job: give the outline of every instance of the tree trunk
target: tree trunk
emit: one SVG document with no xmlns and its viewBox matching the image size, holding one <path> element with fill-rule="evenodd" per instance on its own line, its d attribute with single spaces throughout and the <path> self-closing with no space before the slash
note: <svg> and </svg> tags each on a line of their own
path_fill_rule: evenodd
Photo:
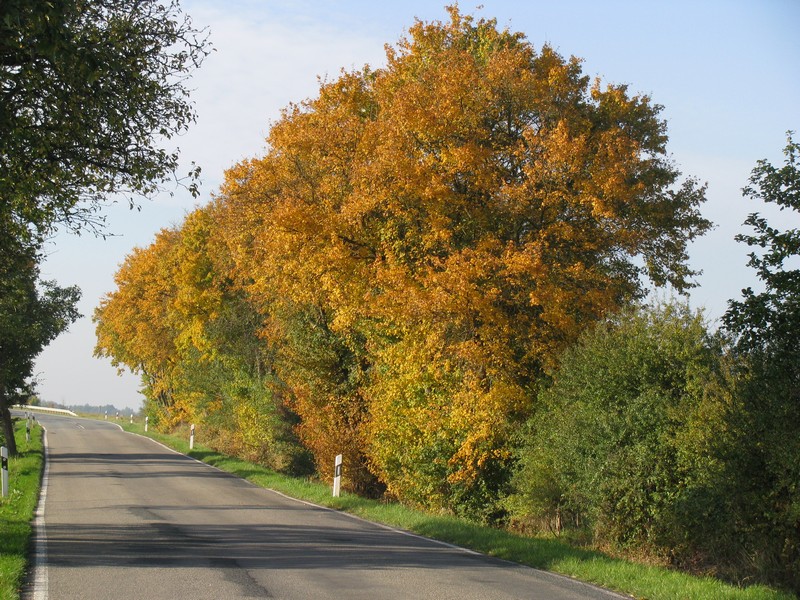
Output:
<svg viewBox="0 0 800 600">
<path fill-rule="evenodd" d="M 5 440 L 4 444 L 8 450 L 9 456 L 15 456 L 17 453 L 16 441 L 15 441 L 13 424 L 9 407 L 9 400 L 3 393 L 0 397 L 0 418 L 2 422 L 3 431 Z"/>
</svg>

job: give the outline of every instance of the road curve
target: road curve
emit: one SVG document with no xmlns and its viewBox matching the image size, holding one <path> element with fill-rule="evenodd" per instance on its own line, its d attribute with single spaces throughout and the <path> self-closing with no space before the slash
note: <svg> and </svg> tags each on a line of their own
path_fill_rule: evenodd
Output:
<svg viewBox="0 0 800 600">
<path fill-rule="evenodd" d="M 258 487 L 169 450 L 145 438 L 125 433 L 112 423 L 53 416 L 40 416 L 48 441 L 48 477 L 43 509 L 37 528 L 36 568 L 23 597 L 32 600 L 139 600 L 162 599 L 221 600 L 245 598 L 312 599 L 402 599 L 469 600 L 534 599 L 565 600 L 624 598 L 570 579 L 505 562 L 377 525 L 331 510 L 304 503 Z"/>
</svg>

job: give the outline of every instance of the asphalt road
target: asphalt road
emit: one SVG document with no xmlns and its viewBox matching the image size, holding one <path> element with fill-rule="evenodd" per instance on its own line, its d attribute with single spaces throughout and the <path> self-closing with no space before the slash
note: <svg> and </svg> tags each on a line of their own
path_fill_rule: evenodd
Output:
<svg viewBox="0 0 800 600">
<path fill-rule="evenodd" d="M 311 599 L 425 599 L 446 600 L 533 599 L 566 600 L 621 597 L 562 577 L 479 555 L 288 498 L 260 488 L 171 451 L 147 439 L 123 432 L 112 423 L 42 415 L 39 419 L 47 431 L 49 461 L 46 491 L 37 529 L 34 577 L 24 597 L 33 600 L 142 600 L 157 599 L 218 600 L 248 598 Z"/>
</svg>

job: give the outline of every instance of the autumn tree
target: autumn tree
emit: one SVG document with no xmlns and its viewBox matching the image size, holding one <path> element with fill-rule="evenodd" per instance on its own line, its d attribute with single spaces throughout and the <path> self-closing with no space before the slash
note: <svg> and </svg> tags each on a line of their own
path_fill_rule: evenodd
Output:
<svg viewBox="0 0 800 600">
<path fill-rule="evenodd" d="M 149 247 L 133 249 L 115 275 L 116 290 L 106 295 L 95 310 L 93 318 L 96 325 L 97 344 L 95 350 L 95 356 L 109 358 L 115 367 L 124 368 L 142 376 L 143 390 L 155 411 L 153 417 L 169 419 L 171 414 L 177 413 L 176 421 L 188 415 L 174 407 L 173 389 L 179 362 L 176 352 L 176 333 L 173 323 L 171 306 L 175 297 L 175 282 L 177 267 L 175 257 L 180 234 L 174 229 L 163 229 Z"/>
<path fill-rule="evenodd" d="M 334 455 L 345 454 L 345 480 L 348 488 L 371 494 L 382 488 L 366 466 L 362 429 L 367 407 L 361 392 L 367 367 L 364 336 L 347 319 L 356 314 L 345 305 L 370 284 L 370 272 L 362 257 L 352 255 L 344 240 L 317 229 L 319 220 L 327 219 L 325 211 L 304 203 L 314 197 L 329 206 L 340 202 L 346 183 L 337 179 L 349 170 L 358 141 L 359 123 L 365 123 L 358 104 L 368 101 L 364 78 L 370 79 L 369 72 L 344 77 L 324 90 L 319 101 L 329 107 L 322 116 L 291 106 L 270 134 L 270 143 L 275 149 L 275 161 L 249 160 L 229 170 L 219 201 L 225 208 L 221 235 L 226 239 L 234 265 L 233 276 L 246 290 L 252 304 L 264 317 L 262 337 L 274 353 L 274 363 L 285 403 L 302 418 L 297 430 L 303 442 L 314 454 L 317 468 L 325 477 L 332 477 Z M 329 250 L 347 265 L 330 262 Z M 319 154 L 326 154 L 321 163 L 316 162 Z"/>
<path fill-rule="evenodd" d="M 547 45 L 538 52 L 518 33 L 498 30 L 493 20 L 475 20 L 451 7 L 449 23 L 416 23 L 396 47 L 387 49 L 387 67 L 350 72 L 321 85 L 318 97 L 288 108 L 270 132 L 268 154 L 231 168 L 220 196 L 240 223 L 229 239 L 237 270 L 251 281 L 247 289 L 272 318 L 276 344 L 301 422 L 300 429 L 323 470 L 342 445 L 354 469 L 368 468 L 396 495 L 422 504 L 458 509 L 463 498 L 478 498 L 468 513 L 493 505 L 506 481 L 513 458 L 508 438 L 531 411 L 531 389 L 564 348 L 590 324 L 642 294 L 645 279 L 680 290 L 692 286 L 686 244 L 710 226 L 697 212 L 705 192 L 691 179 L 685 181 L 666 155 L 666 126 L 649 97 L 629 94 L 626 87 L 589 81 L 576 58 L 565 60 Z"/>
<path fill-rule="evenodd" d="M 243 290 L 230 276 L 226 247 L 218 234 L 217 207 L 213 204 L 190 213 L 179 227 L 162 230 L 149 247 L 132 251 L 116 275 L 117 289 L 105 297 L 94 314 L 97 336 L 96 354 L 143 376 L 145 408 L 154 425 L 166 430 L 182 423 L 192 422 L 201 425 L 205 442 L 222 450 L 264 463 L 280 471 L 308 471 L 306 452 L 297 441 L 293 429 L 296 419 L 277 394 L 268 351 L 259 336 L 264 319 L 252 308 Z"/>
</svg>

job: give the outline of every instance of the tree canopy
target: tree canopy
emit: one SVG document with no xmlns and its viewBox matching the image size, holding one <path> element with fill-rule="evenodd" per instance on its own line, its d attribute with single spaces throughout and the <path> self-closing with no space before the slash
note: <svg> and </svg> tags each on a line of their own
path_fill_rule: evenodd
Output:
<svg viewBox="0 0 800 600">
<path fill-rule="evenodd" d="M 744 223 L 755 231 L 750 234 L 738 234 L 735 239 L 755 249 L 749 255 L 749 264 L 765 287 L 764 292 L 756 293 L 750 288 L 743 289 L 743 300 L 731 300 L 725 319 L 726 327 L 739 336 L 739 345 L 743 350 L 754 351 L 763 349 L 780 354 L 799 350 L 793 343 L 800 324 L 800 270 L 795 262 L 800 253 L 800 228 L 796 227 L 782 230 L 770 225 L 766 218 L 754 211 Z M 766 160 L 760 160 L 752 172 L 748 186 L 742 191 L 746 197 L 771 204 L 796 216 L 800 208 L 800 144 L 794 141 L 790 132 L 784 152 L 786 159 L 783 167 L 777 168 Z M 792 354 L 791 359 L 798 358 L 797 354 Z"/>
<path fill-rule="evenodd" d="M 4 258 L 0 261 L 0 419 L 3 425 L 5 444 L 13 455 L 16 451 L 9 408 L 12 404 L 30 395 L 30 378 L 33 373 L 34 360 L 46 345 L 66 329 L 79 316 L 76 307 L 81 292 L 75 287 L 60 287 L 53 281 L 39 281 L 38 257 L 30 245 L 21 243 L 15 238 L 0 229 L 0 250 Z"/>
<path fill-rule="evenodd" d="M 760 160 L 752 171 L 749 184 L 743 191 L 746 197 L 774 205 L 789 213 L 782 226 L 771 225 L 768 220 L 757 212 L 752 213 L 745 222 L 754 232 L 737 236 L 738 240 L 753 248 L 749 262 L 765 288 L 760 292 L 745 288 L 742 300 L 732 300 L 724 319 L 727 330 L 734 336 L 741 374 L 736 403 L 727 420 L 732 435 L 726 450 L 732 493 L 731 520 L 748 553 L 760 557 L 756 564 L 762 577 L 783 581 L 798 590 L 800 585 L 800 426 L 797 416 L 800 408 L 800 266 L 800 228 L 790 226 L 800 215 L 800 146 L 789 133 L 784 165 L 776 168 L 768 160 Z"/>
<path fill-rule="evenodd" d="M 98 225 L 102 217 L 97 211 L 110 194 L 141 195 L 153 194 L 178 169 L 178 153 L 164 147 L 164 142 L 183 132 L 196 116 L 188 97 L 187 78 L 209 51 L 204 31 L 196 29 L 175 0 L 165 3 L 152 0 L 57 0 L 45 2 L 30 0 L 5 0 L 0 7 L 0 201 L 11 208 L 13 222 L 36 233 L 46 233 L 57 223 L 77 230 Z"/>
<path fill-rule="evenodd" d="M 448 504 L 453 489 L 477 485 L 490 472 L 505 471 L 509 426 L 528 410 L 528 389 L 584 327 L 642 294 L 642 277 L 683 290 L 692 284 L 686 253 L 686 242 L 709 227 L 698 211 L 704 191 L 691 180 L 684 181 L 666 156 L 665 123 L 658 118 L 660 107 L 618 85 L 605 86 L 582 75 L 578 59 L 565 59 L 546 46 L 538 52 L 519 34 L 498 30 L 493 20 L 474 20 L 452 8 L 450 23 L 416 23 L 396 47 L 388 49 L 386 68 L 343 73 L 338 80 L 322 83 L 318 97 L 288 108 L 270 132 L 268 154 L 231 168 L 220 198 L 243 216 L 230 244 L 241 249 L 237 266 L 251 282 L 250 291 L 265 307 L 274 304 L 315 316 L 299 320 L 305 326 L 315 321 L 342 360 L 307 407 L 306 392 L 296 394 L 303 430 L 330 441 L 319 445 L 330 449 L 336 429 L 349 431 L 347 439 L 359 439 L 369 467 L 397 495 L 418 497 L 407 485 L 436 487 L 440 492 L 419 495 Z M 327 413 L 320 401 L 349 423 L 306 428 Z M 283 363 L 285 378 L 293 382 L 296 360 Z M 333 456 L 319 456 L 319 464 L 332 463 Z M 273 318 L 282 319 L 286 311 L 272 311 Z M 416 469 L 431 469 L 424 477 Z"/>
<path fill-rule="evenodd" d="M 178 152 L 165 144 L 184 131 L 196 119 L 186 81 L 210 51 L 205 31 L 196 29 L 175 0 L 4 0 L 0 5 L 0 245 L 0 320 L 2 324 L 1 403 L 30 375 L 30 362 L 76 315 L 77 290 L 37 281 L 44 240 L 59 226 L 75 231 L 102 232 L 102 204 L 124 195 L 132 204 L 135 197 L 153 195 L 171 178 L 178 178 Z M 199 169 L 193 166 L 188 187 L 195 193 Z M 2 415 L 7 428 L 11 426 L 7 407 Z"/>
<path fill-rule="evenodd" d="M 331 471 L 335 454 L 344 453 L 349 487 L 369 494 L 382 490 L 417 504 L 458 510 L 478 518 L 491 518 L 513 462 L 510 437 L 531 412 L 535 385 L 582 330 L 642 295 L 648 281 L 682 290 L 692 286 L 686 244 L 711 225 L 698 213 L 705 191 L 692 179 L 684 180 L 666 153 L 666 126 L 650 98 L 584 76 L 578 58 L 565 59 L 548 46 L 536 51 L 521 34 L 498 29 L 494 20 L 476 20 L 451 7 L 449 22 L 416 23 L 396 46 L 387 49 L 387 66 L 344 72 L 335 80 L 322 82 L 317 97 L 289 106 L 269 133 L 267 154 L 233 166 L 213 205 L 210 238 L 224 244 L 212 294 L 235 289 L 259 316 L 258 335 L 275 392 L 299 419 L 296 430 L 324 475 Z M 129 292 L 141 283 L 124 278 L 98 311 L 99 351 L 137 369 L 138 357 L 118 354 L 103 333 L 117 328 L 113 320 L 146 314 L 134 305 L 148 296 Z M 184 293 L 164 285 L 172 304 Z M 144 269 L 141 282 L 151 279 L 157 271 Z"/>
</svg>

